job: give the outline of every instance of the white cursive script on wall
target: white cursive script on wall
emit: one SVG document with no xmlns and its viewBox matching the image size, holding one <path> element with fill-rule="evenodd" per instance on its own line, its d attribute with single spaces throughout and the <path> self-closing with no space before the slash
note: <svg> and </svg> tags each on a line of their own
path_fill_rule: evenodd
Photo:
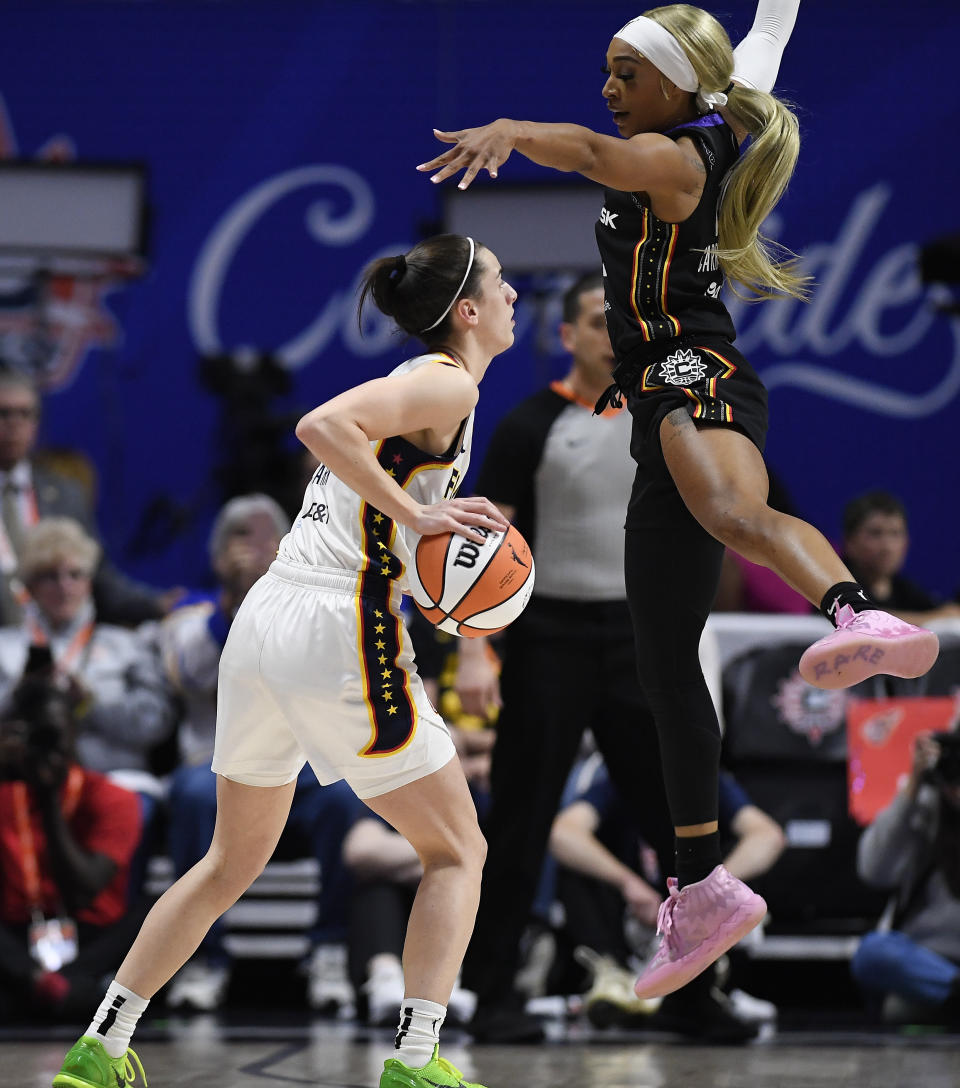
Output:
<svg viewBox="0 0 960 1088">
<path fill-rule="evenodd" d="M 802 267 L 817 280 L 810 304 L 788 299 L 753 307 L 736 299 L 727 300 L 739 334 L 737 345 L 747 356 L 762 346 L 787 359 L 760 370 L 768 390 L 791 386 L 864 410 L 899 418 L 918 418 L 936 413 L 960 393 L 960 322 L 947 320 L 934 309 L 947 296 L 943 288 L 922 286 L 918 276 L 916 244 L 900 244 L 858 272 L 858 266 L 892 196 L 892 188 L 882 182 L 857 195 L 834 243 L 817 243 L 804 249 Z M 803 355 L 825 358 L 853 350 L 875 359 L 879 370 L 885 358 L 896 358 L 899 375 L 909 374 L 912 386 L 937 375 L 936 380 L 923 391 L 908 391 L 810 362 Z M 767 232 L 776 235 L 776 217 L 767 222 Z"/>
<path fill-rule="evenodd" d="M 311 204 L 304 219 L 308 234 L 321 245 L 346 246 L 359 240 L 370 229 L 375 209 L 374 195 L 365 179 L 355 171 L 337 164 L 315 164 L 300 167 L 266 179 L 234 203 L 215 225 L 198 256 L 188 292 L 188 320 L 194 344 L 200 354 L 216 354 L 236 347 L 222 343 L 219 327 L 221 296 L 233 261 L 247 236 L 272 207 L 296 191 L 314 187 L 333 187 L 349 197 L 348 208 L 337 217 L 329 200 L 318 199 Z M 274 354 L 291 369 L 296 369 L 321 354 L 342 321 L 345 302 L 353 298 L 352 292 L 333 292 L 312 323 L 274 349 Z M 385 350 L 383 339 L 389 326 L 385 319 L 371 342 L 352 338 L 350 348 L 359 354 L 374 354 Z"/>
<path fill-rule="evenodd" d="M 748 357 L 759 351 L 781 359 L 760 371 L 769 390 L 792 386 L 864 410 L 901 418 L 918 418 L 936 413 L 960 394 L 960 321 L 949 322 L 934 310 L 945 291 L 920 284 L 915 243 L 898 244 L 870 262 L 864 257 L 894 195 L 890 185 L 880 182 L 856 195 L 834 241 L 815 242 L 803 251 L 803 268 L 817 280 L 809 305 L 788 299 L 752 307 L 731 296 L 727 301 L 739 333 L 737 345 Z M 321 245 L 342 247 L 359 241 L 371 228 L 376 203 L 369 183 L 356 171 L 338 164 L 313 164 L 267 178 L 234 203 L 216 223 L 198 255 L 188 294 L 189 324 L 197 351 L 208 355 L 237 347 L 223 344 L 219 328 L 220 301 L 233 262 L 245 239 L 276 204 L 298 190 L 331 186 L 347 197 L 347 209 L 337 216 L 329 199 L 314 200 L 304 220 L 307 233 Z M 392 323 L 372 307 L 366 308 L 362 337 L 355 321 L 354 303 L 365 260 L 342 289 L 332 292 L 309 325 L 274 347 L 274 353 L 289 369 L 297 369 L 321 355 L 338 330 L 350 352 L 367 357 L 384 353 L 396 344 Z M 899 375 L 909 375 L 910 391 L 844 372 L 843 362 L 834 368 L 816 361 L 847 353 L 874 360 L 879 371 L 885 359 L 895 360 Z M 368 259 L 407 250 L 405 243 L 379 247 Z M 533 320 L 533 312 L 516 329 L 518 342 Z M 773 215 L 765 227 L 775 237 L 779 222 Z"/>
</svg>

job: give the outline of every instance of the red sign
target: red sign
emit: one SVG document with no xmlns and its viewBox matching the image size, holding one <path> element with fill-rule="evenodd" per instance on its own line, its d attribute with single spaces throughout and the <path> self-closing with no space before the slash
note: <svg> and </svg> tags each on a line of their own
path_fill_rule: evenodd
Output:
<svg viewBox="0 0 960 1088">
<path fill-rule="evenodd" d="M 953 697 L 906 697 L 891 699 L 850 699 L 847 709 L 849 812 L 859 824 L 866 826 L 891 801 L 912 767 L 914 738 L 919 734 L 951 729 L 960 711 L 960 700 Z"/>
</svg>

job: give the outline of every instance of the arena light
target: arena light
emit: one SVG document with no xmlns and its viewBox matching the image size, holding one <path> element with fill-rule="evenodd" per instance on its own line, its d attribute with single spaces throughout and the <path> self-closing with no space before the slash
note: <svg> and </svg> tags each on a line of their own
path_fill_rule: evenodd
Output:
<svg viewBox="0 0 960 1088">
<path fill-rule="evenodd" d="M 474 185 L 462 192 L 450 183 L 443 189 L 443 230 L 475 237 L 495 253 L 504 267 L 513 274 L 563 272 L 597 269 L 599 261 L 592 224 L 603 206 L 603 189 L 596 185 L 569 184 L 541 185 L 507 184 Z"/>
</svg>

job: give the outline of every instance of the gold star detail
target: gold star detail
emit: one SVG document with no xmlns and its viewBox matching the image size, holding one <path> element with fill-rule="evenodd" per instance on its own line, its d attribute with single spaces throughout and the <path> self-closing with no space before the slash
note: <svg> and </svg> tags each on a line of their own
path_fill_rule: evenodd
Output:
<svg viewBox="0 0 960 1088">
<path fill-rule="evenodd" d="M 388 563 L 381 568 L 381 575 L 388 575 L 390 572 L 390 568 Z"/>
<path fill-rule="evenodd" d="M 382 650 L 385 648 L 385 644 L 382 640 L 378 640 L 375 644 L 375 648 Z"/>
<path fill-rule="evenodd" d="M 375 628 L 375 633 L 382 634 L 385 630 L 384 625 L 378 624 Z"/>
<path fill-rule="evenodd" d="M 385 701 L 390 702 L 392 699 L 392 694 L 390 690 L 386 689 L 383 693 L 383 697 Z"/>
<path fill-rule="evenodd" d="M 388 680 L 392 674 L 391 670 L 384 669 L 381 674 L 383 679 Z"/>
<path fill-rule="evenodd" d="M 383 519 L 384 521 L 384 517 L 380 512 L 376 512 L 374 516 L 373 520 L 375 524 L 379 524 Z"/>
<path fill-rule="evenodd" d="M 374 613 L 375 617 L 379 619 L 383 617 L 383 613 L 379 610 L 375 608 Z"/>
<path fill-rule="evenodd" d="M 386 664 L 387 660 L 386 656 L 382 654 L 381 654 L 378 659 L 379 663 L 382 664 Z"/>
<path fill-rule="evenodd" d="M 396 713 L 398 709 L 396 705 L 392 705 L 388 707 L 388 714 L 392 715 Z"/>
</svg>

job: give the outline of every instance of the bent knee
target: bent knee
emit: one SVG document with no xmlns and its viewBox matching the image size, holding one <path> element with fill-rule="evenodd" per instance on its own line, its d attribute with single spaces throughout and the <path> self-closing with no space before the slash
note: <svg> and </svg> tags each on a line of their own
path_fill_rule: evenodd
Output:
<svg viewBox="0 0 960 1088">
<path fill-rule="evenodd" d="M 483 867 L 487 852 L 487 843 L 477 823 L 453 830 L 442 838 L 426 844 L 420 851 L 424 867 L 441 867 L 456 866 L 479 874 Z"/>
<path fill-rule="evenodd" d="M 231 902 L 239 898 L 262 873 L 270 856 L 251 856 L 248 852 L 244 857 L 225 850 L 214 842 L 197 866 L 213 891 L 220 897 Z"/>
</svg>

